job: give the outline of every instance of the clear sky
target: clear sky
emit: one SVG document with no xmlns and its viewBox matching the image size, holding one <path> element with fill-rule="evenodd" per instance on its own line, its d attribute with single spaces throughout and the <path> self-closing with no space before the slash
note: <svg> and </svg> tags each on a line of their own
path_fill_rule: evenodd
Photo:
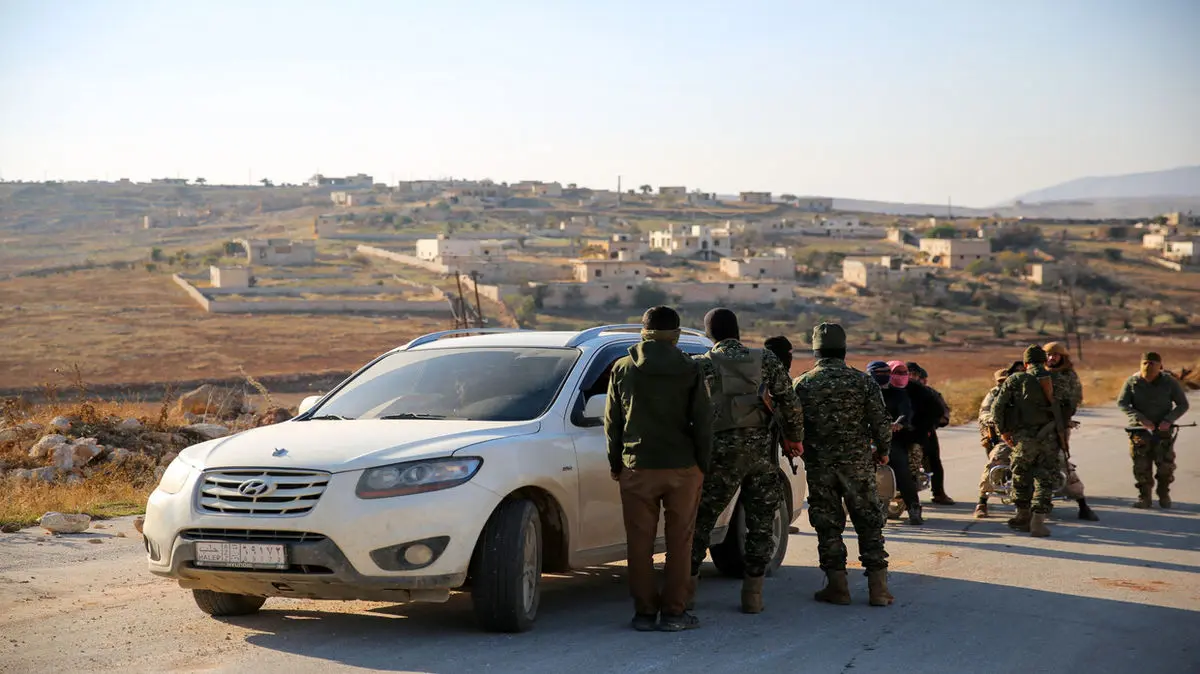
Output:
<svg viewBox="0 0 1200 674">
<path fill-rule="evenodd" d="M 381 181 L 435 177 L 557 180 L 601 187 L 671 184 L 725 193 L 754 189 L 842 197 L 986 206 L 1028 190 L 1075 178 L 1200 164 L 1200 0 L 957 0 L 740 2 L 601 0 L 228 1 L 0 0 L 0 178 L 9 179 L 204 177 L 211 182 L 246 183 L 249 176 L 297 183 L 317 171 L 332 176 L 366 171 Z"/>
</svg>

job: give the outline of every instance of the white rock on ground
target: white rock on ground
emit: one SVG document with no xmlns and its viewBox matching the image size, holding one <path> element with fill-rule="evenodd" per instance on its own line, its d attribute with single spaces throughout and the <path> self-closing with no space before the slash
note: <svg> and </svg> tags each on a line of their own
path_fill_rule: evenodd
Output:
<svg viewBox="0 0 1200 674">
<path fill-rule="evenodd" d="M 90 527 L 91 517 L 85 514 L 67 514 L 55 512 L 48 512 L 43 515 L 39 522 L 41 527 L 52 533 L 83 533 Z"/>
<path fill-rule="evenodd" d="M 49 424 L 52 427 L 61 430 L 69 430 L 72 424 L 71 420 L 64 416 L 58 416 L 51 420 Z"/>
<path fill-rule="evenodd" d="M 103 450 L 103 446 L 99 445 L 95 438 L 85 438 L 77 440 L 72 444 L 73 460 L 73 467 L 81 467 L 87 465 L 99 455 Z"/>
<path fill-rule="evenodd" d="M 54 449 L 67 443 L 67 438 L 60 434 L 51 434 L 43 437 L 29 450 L 29 457 L 36 459 L 45 459 L 50 456 Z"/>
<path fill-rule="evenodd" d="M 137 418 L 126 418 L 119 424 L 119 428 L 127 430 L 136 430 L 142 428 L 142 424 Z"/>
<path fill-rule="evenodd" d="M 185 427 L 185 431 L 190 431 L 208 439 L 213 439 L 229 435 L 230 431 L 227 427 L 218 424 L 202 423 L 197 423 Z"/>
<path fill-rule="evenodd" d="M 48 482 L 53 481 L 56 475 L 56 468 L 52 467 L 45 467 L 36 469 L 17 469 L 8 473 L 8 477 L 13 480 L 20 481 Z"/>
<path fill-rule="evenodd" d="M 108 461 L 114 463 L 120 463 L 126 460 L 134 454 L 131 450 L 124 448 L 113 448 L 108 455 Z"/>
</svg>

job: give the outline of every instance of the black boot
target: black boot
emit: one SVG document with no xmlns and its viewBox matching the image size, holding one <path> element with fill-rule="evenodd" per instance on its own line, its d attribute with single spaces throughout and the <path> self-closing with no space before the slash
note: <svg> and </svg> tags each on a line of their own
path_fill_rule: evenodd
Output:
<svg viewBox="0 0 1200 674">
<path fill-rule="evenodd" d="M 920 525 L 924 524 L 924 520 L 922 516 L 922 509 L 919 503 L 908 505 L 907 509 L 909 517 L 908 522 L 911 525 Z"/>
<path fill-rule="evenodd" d="M 1093 521 L 1099 521 L 1099 518 L 1089 506 L 1084 498 L 1079 498 L 1077 502 L 1079 506 L 1078 518 L 1082 520 Z"/>
</svg>

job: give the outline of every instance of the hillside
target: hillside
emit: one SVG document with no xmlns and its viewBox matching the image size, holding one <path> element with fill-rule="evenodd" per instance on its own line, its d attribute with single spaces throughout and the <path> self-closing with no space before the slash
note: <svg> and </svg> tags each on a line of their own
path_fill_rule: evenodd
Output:
<svg viewBox="0 0 1200 674">
<path fill-rule="evenodd" d="M 1088 200 L 1136 199 L 1141 200 L 1152 198 L 1162 200 L 1166 197 L 1188 197 L 1200 200 L 1200 165 L 1166 170 L 1112 176 L 1084 177 L 1042 189 L 1031 191 L 1015 197 L 1014 202 L 1022 202 L 1026 204 L 1039 204 L 1049 202 Z"/>
</svg>

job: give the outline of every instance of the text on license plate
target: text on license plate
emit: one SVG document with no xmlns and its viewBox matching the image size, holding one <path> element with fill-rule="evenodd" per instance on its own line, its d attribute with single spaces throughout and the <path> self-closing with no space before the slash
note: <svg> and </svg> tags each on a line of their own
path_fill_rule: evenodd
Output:
<svg viewBox="0 0 1200 674">
<path fill-rule="evenodd" d="M 195 547 L 196 556 L 195 563 L 200 566 L 251 568 L 287 569 L 286 546 L 275 544 L 259 544 L 212 542 L 196 542 Z"/>
</svg>

